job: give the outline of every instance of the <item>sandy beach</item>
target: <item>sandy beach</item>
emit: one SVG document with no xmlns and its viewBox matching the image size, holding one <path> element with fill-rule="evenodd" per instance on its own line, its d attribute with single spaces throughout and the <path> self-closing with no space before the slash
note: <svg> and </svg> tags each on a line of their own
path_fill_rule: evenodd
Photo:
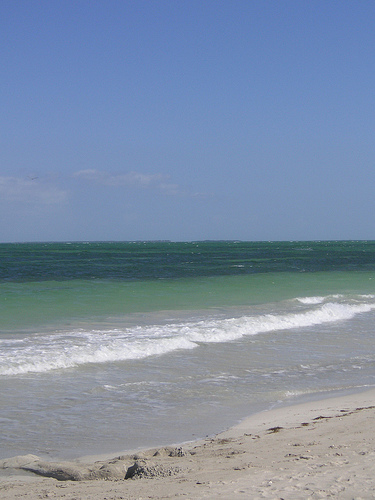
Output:
<svg viewBox="0 0 375 500">
<path fill-rule="evenodd" d="M 215 436 L 193 443 L 123 454 L 112 457 L 88 457 L 69 462 L 46 462 L 33 455 L 24 456 L 1 461 L 0 497 L 4 500 L 17 498 L 28 499 L 51 498 L 78 499 L 158 499 L 182 497 L 191 499 L 210 498 L 259 498 L 310 499 L 327 498 L 356 499 L 375 498 L 375 435 L 373 428 L 375 413 L 375 389 L 362 393 L 286 407 L 257 414 L 245 420 L 241 424 Z"/>
</svg>

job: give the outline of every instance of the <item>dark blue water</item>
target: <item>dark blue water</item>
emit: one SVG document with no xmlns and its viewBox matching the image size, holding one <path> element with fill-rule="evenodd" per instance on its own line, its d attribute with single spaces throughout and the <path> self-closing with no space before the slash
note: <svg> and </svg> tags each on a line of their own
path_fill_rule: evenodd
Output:
<svg viewBox="0 0 375 500">
<path fill-rule="evenodd" d="M 114 242 L 94 243 L 46 243 L 0 244 L 0 281 L 23 282 L 27 281 L 89 279 L 106 279 L 132 281 L 217 276 L 277 272 L 313 272 L 322 271 L 375 270 L 375 241 L 294 242 L 225 242 L 194 242 L 188 243 L 166 242 L 130 242 L 118 243 Z"/>
</svg>

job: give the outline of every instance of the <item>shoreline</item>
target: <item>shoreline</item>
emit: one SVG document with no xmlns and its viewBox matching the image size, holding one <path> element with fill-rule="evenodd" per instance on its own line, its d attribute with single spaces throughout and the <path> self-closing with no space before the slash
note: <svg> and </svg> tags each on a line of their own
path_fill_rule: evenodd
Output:
<svg viewBox="0 0 375 500">
<path fill-rule="evenodd" d="M 235 423 L 217 432 L 193 439 L 169 443 L 163 443 L 154 445 L 115 451 L 97 454 L 82 455 L 67 460 L 83 463 L 91 463 L 97 461 L 104 461 L 112 459 L 114 456 L 127 455 L 135 455 L 146 451 L 166 447 L 171 448 L 177 448 L 182 447 L 187 448 L 203 441 L 224 435 L 235 435 L 237 431 L 241 432 L 241 429 L 257 425 L 264 421 L 283 419 L 288 418 L 294 414 L 293 409 L 298 410 L 301 408 L 302 413 L 310 411 L 310 406 L 313 412 L 317 403 L 323 403 L 327 400 L 339 400 L 343 398 L 374 392 L 373 399 L 375 405 L 375 386 L 346 389 L 324 390 L 324 391 L 305 394 L 293 397 L 288 403 L 286 400 L 273 403 L 267 408 L 253 413 L 240 419 Z M 290 414 L 286 409 L 291 408 Z M 44 458 L 49 461 L 49 456 Z"/>
<path fill-rule="evenodd" d="M 212 437 L 175 446 L 132 452 L 116 457 L 82 457 L 74 461 L 53 463 L 31 458 L 15 461 L 0 460 L 1 471 L 9 474 L 0 476 L 0 497 L 5 500 L 21 497 L 29 499 L 42 497 L 87 499 L 94 498 L 118 499 L 153 498 L 173 498 L 182 495 L 192 498 L 320 498 L 375 498 L 375 437 L 372 429 L 375 415 L 375 388 L 342 396 L 325 398 L 264 411 L 244 419 L 239 424 Z M 51 475 L 58 470 L 61 480 L 44 476 Z M 23 470 L 28 470 L 27 476 L 20 475 Z M 124 479 L 126 473 L 132 479 Z M 133 476 L 128 472 L 132 468 Z"/>
</svg>

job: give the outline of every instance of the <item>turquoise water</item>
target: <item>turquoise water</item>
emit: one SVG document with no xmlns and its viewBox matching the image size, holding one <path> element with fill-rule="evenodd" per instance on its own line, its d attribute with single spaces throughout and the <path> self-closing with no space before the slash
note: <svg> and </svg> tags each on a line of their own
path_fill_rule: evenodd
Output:
<svg viewBox="0 0 375 500">
<path fill-rule="evenodd" d="M 82 318 L 102 317 L 127 313 L 182 309 L 186 310 L 213 307 L 253 304 L 290 298 L 305 293 L 333 293 L 343 288 L 361 292 L 372 291 L 371 274 L 375 269 L 375 242 L 265 242 L 249 243 L 243 242 L 153 243 L 140 242 L 136 243 L 94 243 L 0 244 L 0 329 L 28 328 L 32 326 Z"/>
<path fill-rule="evenodd" d="M 71 321 L 86 320 L 98 320 L 117 315 L 145 312 L 176 310 L 190 310 L 230 306 L 259 304 L 307 295 L 338 293 L 342 290 L 354 293 L 372 293 L 374 289 L 373 280 L 375 275 L 374 271 L 348 272 L 289 273 L 260 273 L 253 275 L 241 275 L 142 281 L 88 280 L 49 281 L 18 283 L 5 282 L 0 284 L 1 303 L 0 310 L 0 330 L 14 332 L 40 327 L 45 325 L 54 326 Z"/>
<path fill-rule="evenodd" d="M 215 432 L 256 411 L 318 394 L 364 389 L 375 384 L 374 320 L 375 316 L 375 242 L 205 242 L 183 243 L 164 242 L 0 244 L 0 422 L 6 430 L 0 440 L 0 458 L 23 453 L 35 453 L 47 456 L 68 457 L 183 441 Z"/>
</svg>

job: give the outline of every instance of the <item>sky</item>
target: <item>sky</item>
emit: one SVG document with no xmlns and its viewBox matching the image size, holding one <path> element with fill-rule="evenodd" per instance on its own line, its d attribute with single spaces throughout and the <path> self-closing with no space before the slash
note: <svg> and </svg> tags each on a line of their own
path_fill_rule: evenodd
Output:
<svg viewBox="0 0 375 500">
<path fill-rule="evenodd" d="M 306 240 L 375 239 L 375 3 L 371 0 L 130 0 L 1 0 L 0 5 L 0 242 L 46 241 L 219 240 Z"/>
</svg>

